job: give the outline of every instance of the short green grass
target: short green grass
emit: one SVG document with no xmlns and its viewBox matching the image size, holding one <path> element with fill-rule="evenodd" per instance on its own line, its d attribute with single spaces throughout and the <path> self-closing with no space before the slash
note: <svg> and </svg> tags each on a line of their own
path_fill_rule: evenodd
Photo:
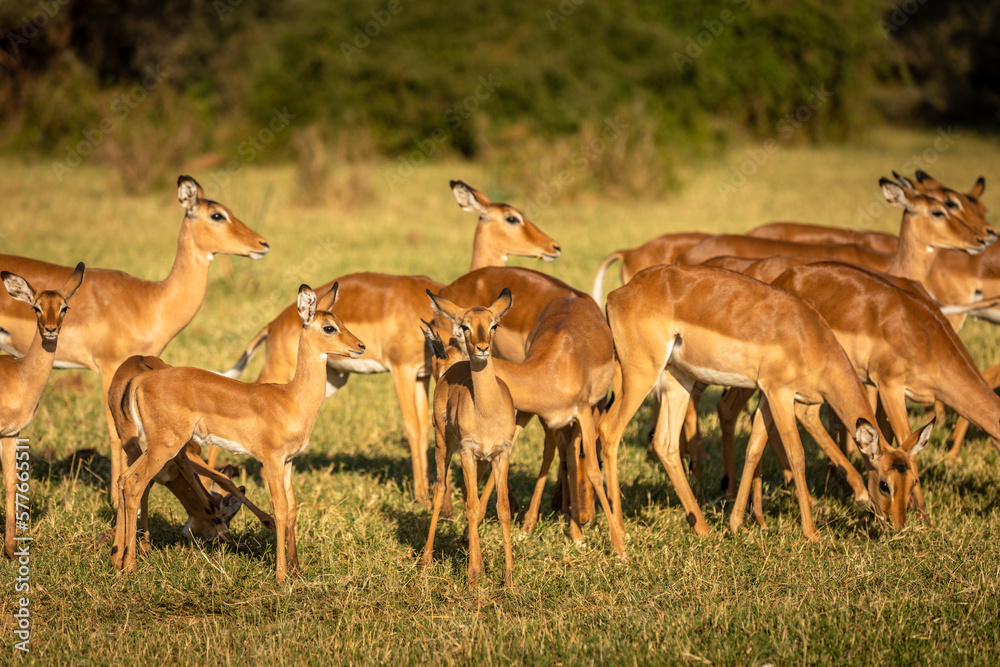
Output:
<svg viewBox="0 0 1000 667">
<path fill-rule="evenodd" d="M 231 664 L 414 663 L 661 664 L 995 664 L 1000 658 L 1000 459 L 977 432 L 954 465 L 945 460 L 942 428 L 921 456 L 923 482 L 934 522 L 891 534 L 852 504 L 814 447 L 806 447 L 820 541 L 803 540 L 793 491 L 781 487 L 774 462 L 767 463 L 769 528 L 728 532 L 728 509 L 718 501 L 721 461 L 712 390 L 701 406 L 708 458 L 703 481 L 694 483 L 713 533 L 701 540 L 691 532 L 662 466 L 646 457 L 647 406 L 629 426 L 622 454 L 628 561 L 615 559 L 602 513 L 586 531 L 586 547 L 571 544 L 560 521 L 549 515 L 530 536 L 515 529 L 516 590 L 503 588 L 501 533 L 493 518 L 482 527 L 487 573 L 478 590 L 465 589 L 464 519 L 442 524 L 431 569 L 416 567 L 430 513 L 410 501 L 412 487 L 402 427 L 388 376 L 356 377 L 322 409 L 309 449 L 295 460 L 302 578 L 279 586 L 274 580 L 274 538 L 243 511 L 234 521 L 232 547 L 193 544 L 181 537 L 182 511 L 163 489 L 150 499 L 154 549 L 131 577 L 114 576 L 110 562 L 107 446 L 95 374 L 56 371 L 32 426 L 23 433 L 31 439 L 31 661 L 56 664 L 135 662 Z M 391 193 L 381 175 L 392 163 L 370 167 L 369 194 L 360 204 L 311 208 L 296 206 L 292 168 L 249 169 L 216 197 L 272 242 L 273 252 L 262 262 L 220 257 L 212 269 L 208 298 L 197 318 L 163 354 L 168 363 L 227 368 L 253 333 L 292 300 L 300 282 L 317 284 L 357 269 L 428 274 L 446 283 L 467 269 L 474 219 L 455 205 L 446 182 L 456 177 L 515 205 L 537 195 L 496 179 L 487 165 L 454 162 L 423 167 Z M 612 250 L 632 246 L 668 230 L 740 231 L 774 218 L 857 225 L 856 208 L 877 201 L 877 177 L 919 165 L 946 183 L 966 189 L 983 173 L 990 202 L 1000 159 L 997 142 L 965 134 L 930 164 L 905 164 L 933 144 L 933 133 L 879 132 L 852 146 L 780 149 L 725 202 L 718 187 L 755 146 L 738 147 L 723 161 L 685 166 L 682 191 L 635 201 L 605 201 L 595 194 L 553 203 L 534 219 L 563 244 L 563 259 L 538 267 L 588 291 L 597 263 Z M 83 166 L 59 185 L 47 163 L 3 158 L 1 241 L 3 252 L 126 270 L 150 279 L 167 275 L 182 214 L 173 190 L 128 198 L 108 170 Z M 532 424 L 514 449 L 511 478 L 518 497 L 527 500 L 540 457 L 540 429 Z M 0 637 L 5 665 L 14 649 L 15 565 L 0 560 Z M 998 361 L 993 328 L 974 322 L 962 334 L 981 365 Z M 244 461 L 241 483 L 266 508 L 267 494 L 254 461 Z M 890 230 L 898 224 L 899 210 L 886 208 L 873 225 Z M 738 444 L 748 437 L 744 418 Z"/>
</svg>

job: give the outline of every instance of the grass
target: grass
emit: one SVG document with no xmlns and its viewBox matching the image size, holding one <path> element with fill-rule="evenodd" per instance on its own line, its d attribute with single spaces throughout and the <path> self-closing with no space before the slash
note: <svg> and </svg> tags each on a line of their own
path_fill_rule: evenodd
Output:
<svg viewBox="0 0 1000 667">
<path fill-rule="evenodd" d="M 388 375 L 355 378 L 322 409 L 309 449 L 295 460 L 303 578 L 284 585 L 274 583 L 274 537 L 242 511 L 233 522 L 234 546 L 193 545 L 181 537 L 182 510 L 161 488 L 150 497 L 154 548 L 131 577 L 114 576 L 103 535 L 112 525 L 106 490 L 110 471 L 96 375 L 63 370 L 54 374 L 32 425 L 22 434 L 31 439 L 31 661 L 43 664 L 134 662 L 317 664 L 330 662 L 370 663 L 861 664 L 891 663 L 995 664 L 1000 656 L 1000 472 L 997 452 L 976 432 L 955 464 L 946 462 L 941 428 L 921 456 L 921 475 L 934 523 L 891 534 L 852 504 L 815 447 L 806 447 L 820 541 L 808 544 L 801 536 L 793 491 L 781 487 L 775 463 L 766 457 L 768 528 L 728 532 L 728 509 L 718 501 L 721 466 L 713 390 L 702 403 L 708 457 L 703 481 L 695 484 L 712 532 L 706 539 L 693 535 L 662 467 L 645 456 L 645 434 L 652 415 L 647 406 L 630 425 L 621 458 L 629 560 L 615 560 L 602 513 L 586 532 L 586 547 L 574 547 L 551 515 L 528 537 L 515 533 L 516 591 L 503 589 L 501 531 L 493 518 L 482 527 L 487 573 L 478 591 L 465 589 L 464 520 L 442 524 L 431 569 L 417 570 L 417 556 L 426 536 L 429 511 L 414 504 L 403 430 Z M 390 163 L 370 165 L 369 200 L 314 208 L 295 205 L 293 167 L 248 169 L 215 196 L 272 243 L 273 252 L 260 263 L 222 257 L 213 265 L 207 301 L 194 321 L 164 352 L 166 362 L 227 369 L 250 336 L 293 299 L 299 282 L 317 284 L 354 270 L 423 273 L 448 282 L 467 269 L 474 219 L 455 205 L 446 182 L 457 177 L 517 206 L 534 197 L 481 164 L 454 163 L 426 165 L 391 193 L 382 180 Z M 1000 169 L 998 142 L 964 134 L 932 164 L 905 164 L 934 143 L 933 133 L 877 132 L 859 145 L 780 149 L 724 203 L 718 189 L 754 146 L 735 149 L 726 161 L 685 165 L 679 195 L 610 202 L 593 193 L 554 203 L 533 218 L 563 245 L 563 259 L 543 266 L 517 259 L 588 290 L 600 258 L 669 230 L 740 231 L 774 218 L 857 225 L 856 207 L 875 202 L 877 177 L 919 165 L 944 182 L 965 189 L 982 173 L 991 184 Z M 60 185 L 47 164 L 5 157 L 0 193 L 6 210 L 0 229 L 3 251 L 61 262 L 123 268 L 142 277 L 160 278 L 170 270 L 181 213 L 173 191 L 126 197 L 111 171 L 82 165 Z M 540 457 L 541 430 L 533 423 L 513 451 L 511 478 L 517 497 L 527 500 Z M 5 656 L 12 651 L 15 565 L 1 560 L 0 635 Z M 994 331 L 974 322 L 961 332 L 981 366 L 998 361 Z M 253 498 L 268 506 L 258 464 L 246 461 L 241 481 Z M 887 207 L 872 223 L 882 230 L 898 225 L 899 211 Z M 743 418 L 738 443 L 745 444 L 748 422 Z M 212 174 L 193 174 L 206 185 Z"/>
</svg>

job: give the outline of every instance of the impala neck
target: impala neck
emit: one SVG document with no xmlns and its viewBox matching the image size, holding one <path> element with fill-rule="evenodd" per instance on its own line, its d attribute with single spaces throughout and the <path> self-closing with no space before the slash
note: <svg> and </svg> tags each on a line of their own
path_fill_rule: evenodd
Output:
<svg viewBox="0 0 1000 667">
<path fill-rule="evenodd" d="M 473 401 L 477 412 L 489 414 L 494 414 L 497 406 L 501 404 L 501 393 L 493 365 L 492 355 L 485 360 L 478 359 L 474 357 L 469 360 L 473 390 Z"/>
<path fill-rule="evenodd" d="M 285 386 L 287 391 L 296 398 L 296 404 L 304 415 L 312 415 L 314 420 L 325 398 L 326 381 L 327 355 L 319 350 L 309 339 L 306 335 L 300 336 L 295 372 L 291 381 Z"/>
<path fill-rule="evenodd" d="M 52 370 L 56 347 L 55 341 L 50 342 L 43 339 L 37 331 L 25 355 L 12 363 L 13 377 L 1 379 L 4 392 L 16 398 L 18 408 L 14 418 L 16 430 L 20 430 L 30 422 Z M 12 424 L 0 424 L 4 429 L 9 428 Z M 5 415 L 3 421 L 6 422 L 13 415 Z"/>
<path fill-rule="evenodd" d="M 921 282 L 925 281 L 938 252 L 936 248 L 917 239 L 913 230 L 910 213 L 904 211 L 897 248 L 889 267 L 885 270 L 888 274 Z"/>
<path fill-rule="evenodd" d="M 490 267 L 500 267 L 506 264 L 506 254 L 498 250 L 493 244 L 484 224 L 477 225 L 474 237 L 472 259 L 470 272 L 481 268 Z"/>
<path fill-rule="evenodd" d="M 185 217 L 179 236 L 177 252 L 173 266 L 167 278 L 159 283 L 161 290 L 161 297 L 157 308 L 159 316 L 169 330 L 160 332 L 169 335 L 168 341 L 172 338 L 191 322 L 203 303 L 207 291 L 208 279 L 208 271 L 212 260 L 195 242 L 190 223 Z"/>
</svg>

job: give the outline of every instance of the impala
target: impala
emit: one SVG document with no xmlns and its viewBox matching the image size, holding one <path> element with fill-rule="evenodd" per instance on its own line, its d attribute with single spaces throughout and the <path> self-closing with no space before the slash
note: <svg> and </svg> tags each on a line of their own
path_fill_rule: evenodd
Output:
<svg viewBox="0 0 1000 667">
<path fill-rule="evenodd" d="M 809 255 L 853 263 L 894 275 L 921 281 L 925 279 L 940 248 L 962 249 L 971 254 L 979 253 L 996 240 L 996 232 L 988 223 L 982 222 L 966 209 L 952 210 L 944 203 L 884 177 L 879 183 L 888 202 L 904 209 L 896 252 L 888 256 L 863 246 L 849 245 L 811 245 L 742 236 L 721 235 L 708 238 L 677 257 L 677 264 L 700 264 L 714 256 L 758 257 Z"/>
<path fill-rule="evenodd" d="M 201 188 L 193 178 L 182 175 L 178 180 L 178 199 L 185 211 L 178 242 L 177 253 L 169 277 L 159 282 L 141 280 L 120 271 L 91 269 L 74 303 L 74 316 L 65 328 L 54 362 L 54 368 L 84 368 L 97 371 L 101 376 L 103 398 L 107 396 L 112 378 L 119 365 L 134 354 L 159 355 L 170 341 L 193 319 L 204 299 L 208 281 L 208 271 L 214 255 L 222 253 L 261 259 L 270 250 L 267 242 L 241 222 L 227 207 L 205 198 Z M 18 352 L 26 350 L 34 329 L 34 319 L 28 307 L 0 296 L 0 326 L 10 332 L 12 348 Z M 31 259 L 0 254 L 0 264 L 36 284 L 64 283 L 73 269 Z M 112 490 L 124 466 L 124 455 L 114 427 L 113 419 L 105 404 L 105 412 L 111 446 Z M 112 491 L 112 501 L 117 507 L 117 495 Z"/>
<path fill-rule="evenodd" d="M 994 438 L 1000 438 L 1000 401 L 980 375 L 970 355 L 949 324 L 933 303 L 899 286 L 891 277 L 858 267 L 835 262 L 820 262 L 791 267 L 776 277 L 770 276 L 772 285 L 804 299 L 817 309 L 830 326 L 863 382 L 876 388 L 885 413 L 885 421 L 880 422 L 881 431 L 888 437 L 893 432 L 900 443 L 911 435 L 905 399 L 926 402 L 940 401 L 978 424 Z M 865 502 L 864 484 L 824 430 L 819 419 L 819 406 L 809 406 L 801 417 L 805 426 L 835 464 L 844 467 L 858 502 Z M 725 465 L 728 475 L 733 473 L 732 452 L 736 416 L 749 397 L 747 390 L 732 390 L 718 403 Z M 919 513 L 925 513 L 921 493 L 915 488 L 914 496 Z M 751 268 L 748 274 L 757 278 L 767 277 Z"/>
<path fill-rule="evenodd" d="M 697 382 L 760 389 L 764 396 L 755 423 L 731 524 L 735 531 L 743 520 L 740 502 L 745 508 L 766 434 L 767 422 L 772 422 L 788 455 L 800 507 L 803 530 L 808 539 L 816 536 L 805 479 L 802 448 L 795 422 L 794 403 L 828 403 L 846 424 L 856 424 L 855 437 L 869 467 L 869 487 L 886 485 L 890 502 L 875 506 L 891 515 L 896 526 L 905 522 L 905 509 L 911 489 L 917 480 L 912 458 L 923 444 L 911 439 L 898 450 L 890 449 L 875 427 L 876 419 L 857 374 L 830 329 L 816 310 L 795 296 L 731 271 L 701 266 L 658 266 L 643 271 L 608 297 L 607 314 L 614 338 L 617 361 L 614 392 L 616 398 L 598 429 L 606 453 L 608 490 L 620 521 L 622 515 L 616 456 L 625 427 L 648 393 L 659 384 L 663 403 L 658 415 L 654 446 L 687 513 L 687 520 L 699 535 L 707 535 L 707 525 L 685 476 L 679 453 L 679 436 L 691 390 Z"/>
<path fill-rule="evenodd" d="M 635 248 L 614 252 L 603 260 L 598 268 L 593 287 L 592 296 L 598 303 L 602 302 L 604 294 L 603 282 L 606 272 L 615 261 L 621 260 L 621 283 L 626 284 L 639 270 L 660 264 L 672 264 L 682 253 L 710 236 L 706 233 L 696 232 L 667 233 Z"/>
<path fill-rule="evenodd" d="M 465 484 L 466 512 L 469 528 L 469 559 L 467 576 L 469 587 L 475 587 L 484 568 L 478 533 L 480 502 L 478 494 L 479 462 L 489 462 L 497 482 L 498 514 L 503 532 L 505 561 L 504 581 L 507 586 L 513 586 L 513 561 L 510 534 L 510 511 L 507 487 L 509 456 L 515 433 L 515 413 L 510 391 L 494 372 L 491 348 L 494 333 L 512 304 L 511 292 L 504 289 L 490 307 L 463 308 L 428 291 L 435 313 L 452 321 L 470 360 L 456 362 L 441 375 L 434 392 L 433 411 L 438 478 L 434 486 L 432 515 L 421 564 L 426 567 L 432 562 L 434 537 L 447 485 L 447 473 L 453 452 L 460 449 Z"/>
<path fill-rule="evenodd" d="M 424 276 L 397 276 L 374 273 L 354 273 L 336 279 L 346 294 L 338 305 L 338 313 L 369 346 L 364 359 L 328 358 L 327 396 L 346 384 L 350 373 L 369 374 L 389 371 L 392 376 L 412 459 L 415 499 L 423 504 L 428 502 L 427 435 L 429 425 L 427 400 L 430 369 L 423 338 L 418 334 L 421 319 L 431 319 L 433 312 L 427 302 L 426 290 L 441 291 L 442 285 Z M 560 255 L 560 247 L 517 209 L 507 204 L 491 202 L 484 194 L 457 180 L 449 182 L 459 207 L 479 215 L 474 240 L 471 271 L 490 266 L 502 266 L 509 255 L 530 256 L 552 261 Z M 295 305 L 291 304 L 251 340 L 237 364 L 226 375 L 237 378 L 260 344 L 267 340 L 266 361 L 257 382 L 287 382 L 295 372 L 298 332 L 301 328 Z M 319 288 L 327 289 L 332 282 Z"/>
<path fill-rule="evenodd" d="M 506 384 L 511 394 L 520 428 L 536 414 L 544 426 L 545 440 L 543 459 L 531 501 L 523 520 L 524 530 L 531 531 L 537 521 L 544 486 L 557 446 L 567 467 L 570 535 L 575 542 L 582 542 L 581 524 L 587 521 L 592 499 L 580 499 L 580 493 L 595 489 L 609 519 L 613 543 L 620 554 L 623 550 L 623 537 L 608 505 L 597 457 L 595 411 L 605 398 L 613 380 L 614 362 L 611 332 L 600 310 L 588 299 L 570 297 L 553 300 L 544 308 L 527 338 L 525 358 L 520 363 L 493 358 L 493 367 L 497 377 Z M 437 357 L 452 363 L 454 355 L 462 351 L 458 345 L 445 346 L 428 325 L 425 335 Z M 495 481 L 491 475 L 483 492 L 479 520 L 485 515 L 485 504 Z M 577 470 L 577 458 L 582 445 L 585 469 L 580 476 Z M 579 484 L 581 477 L 590 484 Z M 439 471 L 439 478 L 448 479 Z"/>
<path fill-rule="evenodd" d="M 180 501 L 189 517 L 182 531 L 185 536 L 211 540 L 218 538 L 228 540 L 230 522 L 244 503 L 268 529 L 274 530 L 274 520 L 246 498 L 243 489 L 236 487 L 230 478 L 235 469 L 228 465 L 228 472 L 217 471 L 205 464 L 201 457 L 200 445 L 190 440 L 173 460 L 166 463 L 153 479 L 168 488 Z M 116 372 L 109 389 L 108 404 L 129 465 L 133 464 L 143 452 L 137 427 L 127 416 L 128 407 L 122 399 L 131 392 L 131 383 L 141 374 L 171 367 L 156 357 L 136 355 L 123 362 Z M 142 523 L 140 550 L 147 552 L 149 548 L 148 511 L 148 497 L 152 483 L 144 491 L 140 504 Z M 207 491 L 201 479 L 195 475 L 199 472 L 207 478 L 211 485 Z"/>
<path fill-rule="evenodd" d="M 85 265 L 80 262 L 60 290 L 47 290 L 38 292 L 21 276 L 5 271 L 0 272 L 0 279 L 11 298 L 27 305 L 35 315 L 35 333 L 23 357 L 16 359 L 6 356 L 0 357 L 0 445 L 2 449 L 2 461 L 6 514 L 4 548 L 8 557 L 13 559 L 15 542 L 16 492 L 17 481 L 27 481 L 27 462 L 19 467 L 17 452 L 17 436 L 32 420 L 52 369 L 63 322 L 69 308 L 68 303 L 80 287 L 84 277 Z"/>
<path fill-rule="evenodd" d="M 135 570 L 136 519 L 139 502 L 151 479 L 192 440 L 199 445 L 212 444 L 241 455 L 252 456 L 262 463 L 262 471 L 271 496 L 277 541 L 276 578 L 281 583 L 288 572 L 299 574 L 295 533 L 297 506 L 291 482 L 293 458 L 306 447 L 323 399 L 328 354 L 358 358 L 366 348 L 329 309 L 336 301 L 338 287 L 336 283 L 319 306 L 316 294 L 304 284 L 300 287 L 297 303 L 302 326 L 295 375 L 288 384 L 248 384 L 201 369 L 174 366 L 137 375 L 122 400 L 127 418 L 136 426 L 142 453 L 117 482 L 120 496 L 112 560 L 117 570 Z"/>
</svg>

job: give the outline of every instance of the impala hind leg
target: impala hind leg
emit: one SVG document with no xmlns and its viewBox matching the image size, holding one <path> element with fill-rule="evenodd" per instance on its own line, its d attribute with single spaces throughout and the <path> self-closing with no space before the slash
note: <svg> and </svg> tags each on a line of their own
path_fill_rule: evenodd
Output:
<svg viewBox="0 0 1000 667">
<path fill-rule="evenodd" d="M 598 428 L 598 436 L 605 451 L 605 472 L 607 484 L 607 495 L 620 528 L 624 532 L 624 525 L 618 469 L 618 451 L 625 428 L 638 410 L 649 391 L 657 385 L 661 368 L 647 368 L 636 365 L 631 367 L 626 375 L 623 371 L 620 359 L 615 362 L 614 394 L 615 399 L 602 420 Z"/>
<path fill-rule="evenodd" d="M 163 467 L 183 446 L 185 441 L 179 437 L 172 446 L 149 448 L 141 455 L 135 464 L 126 471 L 123 485 L 124 523 L 123 549 L 121 553 L 121 570 L 129 572 L 136 571 L 136 548 L 137 520 L 141 498 L 153 478 Z"/>
<path fill-rule="evenodd" d="M 450 495 L 448 487 L 449 467 L 453 451 L 450 446 L 446 444 L 443 432 L 436 428 L 435 432 L 436 438 L 436 462 L 437 478 L 433 487 L 432 510 L 427 540 L 424 547 L 420 565 L 425 568 L 431 564 L 433 555 L 433 545 L 439 517 L 446 495 Z"/>
<path fill-rule="evenodd" d="M 523 519 L 522 527 L 525 532 L 531 532 L 536 525 L 540 508 L 541 499 L 556 449 L 557 432 L 546 428 L 544 435 L 544 446 L 542 463 L 536 480 L 535 487 L 528 509 Z"/>
<path fill-rule="evenodd" d="M 694 384 L 693 379 L 683 376 L 679 377 L 668 371 L 663 374 L 660 384 L 661 390 L 661 404 L 658 416 L 654 441 L 655 450 L 669 477 L 676 493 L 687 513 L 687 521 L 699 536 L 707 536 L 709 530 L 696 498 L 688 482 L 680 455 L 679 447 L 680 435 L 684 424 L 690 398 L 690 391 Z"/>
<path fill-rule="evenodd" d="M 724 393 L 717 406 L 717 413 L 720 421 L 721 441 L 724 472 L 720 488 L 728 499 L 736 498 L 735 434 L 738 417 L 746 407 L 749 400 L 756 390 L 737 387 L 729 387 Z"/>
<path fill-rule="evenodd" d="M 427 463 L 427 441 L 426 420 L 420 418 L 421 404 L 418 397 L 427 387 L 416 378 L 416 369 L 401 368 L 393 369 L 391 373 L 397 399 L 402 415 L 405 435 L 410 450 L 414 489 L 414 497 L 417 502 L 425 506 L 429 504 L 429 493 Z M 426 394 L 423 393 L 423 413 L 427 413 Z"/>
<path fill-rule="evenodd" d="M 736 533 L 742 525 L 752 490 L 754 497 L 754 517 L 762 528 L 766 527 L 762 511 L 761 492 L 761 460 L 764 449 L 768 442 L 769 432 L 771 424 L 771 417 L 766 396 L 762 395 L 753 419 L 750 437 L 747 446 L 743 471 L 730 517 L 730 530 Z"/>
</svg>

